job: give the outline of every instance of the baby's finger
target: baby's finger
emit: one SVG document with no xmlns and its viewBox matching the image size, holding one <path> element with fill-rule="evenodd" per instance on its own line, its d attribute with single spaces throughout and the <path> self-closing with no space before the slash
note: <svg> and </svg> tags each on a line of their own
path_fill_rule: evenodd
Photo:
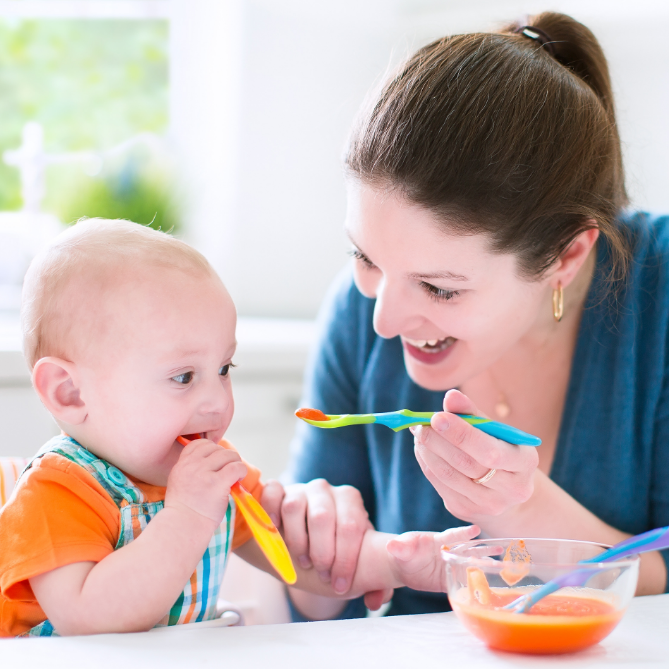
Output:
<svg viewBox="0 0 669 669">
<path fill-rule="evenodd" d="M 419 545 L 420 533 L 416 532 L 408 532 L 388 541 L 386 545 L 387 551 L 395 558 L 402 561 L 409 561 L 414 555 Z"/>
<path fill-rule="evenodd" d="M 366 607 L 371 611 L 375 611 L 392 598 L 394 592 L 393 588 L 384 590 L 370 591 L 364 595 L 364 602 Z"/>
<path fill-rule="evenodd" d="M 242 461 L 232 462 L 217 470 L 211 472 L 218 480 L 220 485 L 228 489 L 237 482 L 245 478 L 248 472 L 246 465 Z"/>
<path fill-rule="evenodd" d="M 261 496 L 260 502 L 264 509 L 268 514 L 277 528 L 281 527 L 281 508 L 285 493 L 283 485 L 277 480 L 270 479 L 266 483 Z"/>
<path fill-rule="evenodd" d="M 440 548 L 445 546 L 446 550 L 450 546 L 470 541 L 480 534 L 480 528 L 475 525 L 471 525 L 455 528 L 451 528 L 435 535 L 435 541 Z"/>
<path fill-rule="evenodd" d="M 309 539 L 306 522 L 307 497 L 304 484 L 295 484 L 286 487 L 281 509 L 281 515 L 285 541 L 291 554 L 297 556 L 297 561 L 303 569 L 309 569 L 312 565 L 309 555 Z"/>
<path fill-rule="evenodd" d="M 184 458 L 196 456 L 201 457 L 205 457 L 215 451 L 220 450 L 219 446 L 208 440 L 204 439 L 199 439 L 189 442 L 183 449 L 180 458 Z"/>
</svg>

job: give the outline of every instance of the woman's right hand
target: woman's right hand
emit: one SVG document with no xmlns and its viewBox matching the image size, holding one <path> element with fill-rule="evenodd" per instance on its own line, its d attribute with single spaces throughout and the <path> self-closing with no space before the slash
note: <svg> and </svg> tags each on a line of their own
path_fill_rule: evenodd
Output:
<svg viewBox="0 0 669 669">
<path fill-rule="evenodd" d="M 315 569 L 323 583 L 331 582 L 335 594 L 344 595 L 350 588 L 356 568 L 364 534 L 368 530 L 373 528 L 360 493 L 356 488 L 347 485 L 333 486 L 323 479 L 316 479 L 306 483 L 292 484 L 285 487 L 275 481 L 268 481 L 263 492 L 261 502 L 277 526 L 281 526 L 288 549 L 303 569 Z M 369 593 L 366 599 L 374 606 L 388 599 L 391 595 L 385 592 Z"/>
<path fill-rule="evenodd" d="M 475 406 L 465 395 L 456 390 L 450 390 L 444 398 L 444 412 L 437 413 L 433 416 L 430 427 L 419 426 L 411 429 L 415 438 L 415 451 L 417 459 L 425 475 L 442 498 L 448 511 L 456 517 L 480 525 L 485 528 L 491 517 L 496 517 L 528 500 L 534 491 L 534 477 L 538 464 L 538 455 L 535 447 L 513 445 L 490 436 L 468 424 L 455 414 L 469 414 L 480 415 Z M 492 469 L 496 470 L 492 477 L 480 485 L 475 481 L 490 473 Z"/>
</svg>

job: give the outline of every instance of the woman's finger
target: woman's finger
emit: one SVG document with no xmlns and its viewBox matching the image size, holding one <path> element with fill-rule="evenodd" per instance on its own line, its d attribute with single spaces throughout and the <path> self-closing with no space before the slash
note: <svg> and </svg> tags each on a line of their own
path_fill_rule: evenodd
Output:
<svg viewBox="0 0 669 669">
<path fill-rule="evenodd" d="M 421 444 L 415 443 L 415 456 L 429 469 L 432 474 L 440 483 L 440 487 L 445 486 L 452 489 L 477 503 L 486 503 L 489 499 L 489 493 L 492 489 L 493 479 L 483 484 L 476 484 L 473 479 L 452 466 L 446 459 L 436 455 Z M 498 469 L 492 479 L 500 478 L 496 481 L 496 489 L 505 487 L 500 484 L 500 479 L 504 478 L 508 484 L 509 473 Z"/>
<path fill-rule="evenodd" d="M 448 463 L 431 452 L 417 446 L 415 450 L 417 460 L 423 472 L 443 500 L 450 513 L 464 520 L 470 520 L 481 515 L 498 515 L 513 505 L 521 503 L 529 499 L 533 491 L 533 477 L 524 477 L 501 470 L 497 470 L 493 477 L 484 484 L 478 484 L 452 467 Z"/>
<path fill-rule="evenodd" d="M 455 517 L 465 521 L 472 521 L 481 515 L 481 509 L 466 497 L 445 485 L 435 476 L 418 454 L 417 460 L 425 476 L 435 489 L 441 498 L 446 509 Z"/>
<path fill-rule="evenodd" d="M 277 528 L 281 528 L 281 508 L 285 493 L 283 485 L 277 480 L 270 479 L 266 483 L 263 489 L 260 500 L 261 505 L 268 514 Z"/>
<path fill-rule="evenodd" d="M 304 485 L 307 493 L 308 503 L 306 514 L 306 519 L 309 536 L 309 557 L 323 582 L 331 582 L 331 570 L 335 555 L 336 507 L 332 492 L 332 488 L 328 482 L 323 479 L 315 479 Z"/>
<path fill-rule="evenodd" d="M 536 448 L 528 446 L 517 446 L 490 436 L 470 425 L 460 417 L 450 413 L 439 413 L 432 416 L 431 427 L 442 439 L 456 447 L 485 467 L 485 471 L 492 469 L 503 469 L 510 472 L 530 472 L 537 468 L 538 462 L 538 456 Z M 429 445 L 430 435 L 423 435 L 423 440 L 431 449 L 433 444 L 436 454 L 444 444 L 434 438 Z"/>
<path fill-rule="evenodd" d="M 305 484 L 293 484 L 285 487 L 285 493 L 281 507 L 281 516 L 285 542 L 291 554 L 296 556 L 298 564 L 304 569 L 309 569 L 312 565 L 309 555 L 309 537 L 306 522 L 307 501 L 306 488 Z"/>
<path fill-rule="evenodd" d="M 336 507 L 336 524 L 335 557 L 332 567 L 331 573 L 333 588 L 337 594 L 345 594 L 351 586 L 365 532 L 372 527 L 360 493 L 357 489 L 351 486 L 345 485 L 332 488 Z"/>
<path fill-rule="evenodd" d="M 445 439 L 433 429 L 421 426 L 414 430 L 414 442 L 415 446 L 431 452 L 437 457 L 442 459 L 452 467 L 470 479 L 475 479 L 485 475 L 490 468 L 479 462 L 464 450 L 455 446 Z"/>
<path fill-rule="evenodd" d="M 466 414 L 480 416 L 484 416 L 484 414 L 479 411 L 474 403 L 465 395 L 457 389 L 451 389 L 444 395 L 443 406 L 444 412 L 460 414 Z"/>
</svg>

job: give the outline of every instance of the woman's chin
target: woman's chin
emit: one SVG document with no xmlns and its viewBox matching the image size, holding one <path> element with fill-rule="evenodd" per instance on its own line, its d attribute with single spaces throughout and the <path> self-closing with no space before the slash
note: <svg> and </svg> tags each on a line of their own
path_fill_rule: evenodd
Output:
<svg viewBox="0 0 669 669">
<path fill-rule="evenodd" d="M 460 375 L 456 373 L 451 364 L 444 364 L 431 366 L 422 364 L 414 360 L 410 355 L 405 352 L 404 358 L 407 372 L 412 381 L 421 387 L 433 391 L 446 391 L 452 388 L 458 387 L 463 380 Z M 406 407 L 415 410 L 425 410 L 421 408 Z"/>
</svg>

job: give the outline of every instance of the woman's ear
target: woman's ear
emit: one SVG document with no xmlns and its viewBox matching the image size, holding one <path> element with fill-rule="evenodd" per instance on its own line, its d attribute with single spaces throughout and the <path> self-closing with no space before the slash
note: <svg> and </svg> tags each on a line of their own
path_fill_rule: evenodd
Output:
<svg viewBox="0 0 669 669">
<path fill-rule="evenodd" d="M 595 227 L 584 231 L 578 235 L 575 239 L 560 257 L 555 270 L 551 278 L 551 284 L 556 284 L 552 287 L 557 287 L 558 280 L 566 288 L 574 279 L 585 262 L 594 246 L 599 236 L 599 229 Z M 586 222 L 596 224 L 594 220 Z"/>
<path fill-rule="evenodd" d="M 87 415 L 87 409 L 81 396 L 77 371 L 75 364 L 56 357 L 44 357 L 37 361 L 33 369 L 32 376 L 33 385 L 43 404 L 56 420 L 69 425 L 79 425 L 84 421 Z"/>
</svg>

